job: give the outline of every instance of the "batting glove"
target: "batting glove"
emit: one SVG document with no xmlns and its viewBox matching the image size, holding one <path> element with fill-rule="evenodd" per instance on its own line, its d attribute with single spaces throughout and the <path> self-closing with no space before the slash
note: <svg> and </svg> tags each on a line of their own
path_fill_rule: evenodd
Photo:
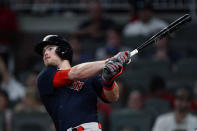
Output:
<svg viewBox="0 0 197 131">
<path fill-rule="evenodd" d="M 104 83 L 108 84 L 112 83 L 114 79 L 120 75 L 122 73 L 123 67 L 122 63 L 118 61 L 110 61 L 112 60 L 108 61 L 105 65 L 103 69 L 102 76 L 102 77 L 104 81 Z"/>
<path fill-rule="evenodd" d="M 129 56 L 130 52 L 128 51 L 123 51 L 125 52 L 120 52 L 116 55 L 113 57 L 109 59 L 113 61 L 118 61 L 122 63 L 123 64 L 127 63 L 128 62 L 129 62 L 130 57 Z"/>
</svg>

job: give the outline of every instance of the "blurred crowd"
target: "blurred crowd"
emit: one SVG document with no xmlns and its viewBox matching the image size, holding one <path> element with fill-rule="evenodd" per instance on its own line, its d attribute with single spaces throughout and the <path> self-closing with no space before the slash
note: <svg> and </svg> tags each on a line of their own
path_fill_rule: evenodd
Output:
<svg viewBox="0 0 197 131">
<path fill-rule="evenodd" d="M 155 41 L 155 45 L 151 48 L 146 49 L 137 56 L 132 57 L 131 63 L 127 65 L 122 76 L 117 81 L 120 88 L 120 97 L 117 102 L 110 104 L 101 103 L 98 99 L 98 111 L 103 125 L 104 131 L 114 130 L 121 131 L 139 131 L 144 126 L 146 130 L 159 131 L 189 131 L 197 129 L 197 72 L 195 60 L 196 59 L 195 48 L 182 51 L 177 49 L 170 44 L 175 45 L 180 43 L 173 43 L 173 39 L 180 39 L 171 35 L 163 39 Z M 34 55 L 33 50 L 33 46 L 26 43 L 31 37 L 27 35 L 23 38 L 17 19 L 17 15 L 5 2 L 0 2 L 0 81 L 0 111 L 3 116 L 3 131 L 13 131 L 14 116 L 18 112 L 36 112 L 45 113 L 45 110 L 40 102 L 36 86 L 36 78 L 43 65 L 39 56 Z M 105 12 L 99 1 L 94 1 L 88 2 L 89 4 L 87 11 L 87 17 L 84 21 L 80 21 L 75 31 L 69 34 L 62 34 L 67 38 L 71 44 L 74 52 L 73 57 L 73 65 L 89 61 L 105 59 L 110 57 L 121 51 L 132 50 L 136 48 L 135 44 L 139 44 L 154 34 L 168 25 L 166 21 L 156 17 L 153 7 L 149 1 L 143 0 L 134 0 L 131 4 L 132 8 L 129 19 L 124 25 L 120 25 L 117 21 L 105 16 Z M 128 113 L 127 121 L 131 121 L 131 123 L 127 122 L 121 125 L 113 123 L 120 119 L 116 113 L 123 114 Z M 35 0 L 34 2 L 40 3 L 45 2 L 49 3 L 53 0 Z M 184 64 L 183 60 L 191 60 L 191 65 L 186 68 L 188 62 Z M 132 118 L 136 118 L 139 122 L 133 126 L 132 123 Z M 184 71 L 180 70 L 182 66 L 179 66 L 181 62 L 185 65 Z M 149 121 L 145 121 L 144 117 L 150 117 Z M 54 130 L 53 126 L 51 122 L 51 130 Z M 87 2 L 86 0 L 82 0 L 82 2 Z M 22 40 L 25 44 L 21 44 Z M 24 52 L 20 52 L 22 48 Z M 156 67 L 152 64 L 156 64 Z M 151 68 L 153 65 L 155 68 Z M 131 113 L 131 118 L 129 117 Z"/>
</svg>

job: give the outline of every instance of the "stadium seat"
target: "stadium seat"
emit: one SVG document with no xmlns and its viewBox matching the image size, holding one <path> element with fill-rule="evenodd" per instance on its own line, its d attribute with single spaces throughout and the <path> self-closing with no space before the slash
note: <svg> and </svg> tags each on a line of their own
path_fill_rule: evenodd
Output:
<svg viewBox="0 0 197 131">
<path fill-rule="evenodd" d="M 145 101 L 145 108 L 151 111 L 153 111 L 154 115 L 154 116 L 158 116 L 159 115 L 167 112 L 170 111 L 170 103 L 169 101 L 157 98 L 152 98 Z"/>
<path fill-rule="evenodd" d="M 126 83 L 128 85 L 140 85 L 145 87 L 148 86 L 150 80 L 153 76 L 157 75 L 161 76 L 165 78 L 170 72 L 170 63 L 166 61 L 157 61 L 159 62 L 144 59 L 142 60 L 138 60 L 128 65 L 126 66 L 128 66 L 125 71 L 123 76 L 121 77 L 126 80 L 127 80 Z"/>
<path fill-rule="evenodd" d="M 184 58 L 177 62 L 177 71 L 168 73 L 167 75 L 166 73 L 165 79 L 170 82 L 175 83 L 181 84 L 192 85 L 195 80 L 197 80 L 197 62 L 195 58 Z"/>
<path fill-rule="evenodd" d="M 177 83 L 179 85 L 185 85 L 192 86 L 193 84 L 197 79 L 197 74 L 195 73 L 184 71 L 176 71 L 178 72 L 168 73 L 170 74 L 166 75 L 165 80 L 169 82 L 170 83 Z"/>
<path fill-rule="evenodd" d="M 129 69 L 138 70 L 142 70 L 152 73 L 157 73 L 161 74 L 163 72 L 169 72 L 170 70 L 170 62 L 168 61 L 156 61 L 148 59 L 139 59 L 135 61 L 129 65 L 128 66 Z"/>
<path fill-rule="evenodd" d="M 178 67 L 178 71 L 187 72 L 193 73 L 197 73 L 197 67 L 196 69 L 197 65 L 197 61 L 196 58 L 184 58 L 186 59 L 181 59 L 177 64 Z"/>
<path fill-rule="evenodd" d="M 134 111 L 127 109 L 124 109 L 120 110 L 116 110 L 112 112 L 111 117 L 111 131 L 120 131 L 121 129 L 121 128 L 125 127 L 129 127 L 136 130 L 137 131 L 150 131 L 152 122 L 152 118 L 150 114 L 145 112 L 139 111 Z"/>
<path fill-rule="evenodd" d="M 47 113 L 33 112 L 18 112 L 13 114 L 13 131 L 50 131 L 51 120 L 48 115 Z"/>
<path fill-rule="evenodd" d="M 172 39 L 171 44 L 170 42 L 170 47 L 177 52 L 181 53 L 183 55 L 196 55 L 197 57 L 197 55 L 196 51 L 197 53 L 196 35 L 197 31 L 196 30 L 197 24 L 195 23 L 193 23 L 187 26 L 183 29 L 180 31 L 176 32 L 176 33 Z"/>
<path fill-rule="evenodd" d="M 143 70 L 127 70 L 123 73 L 125 74 L 120 77 L 125 80 L 126 80 L 125 82 L 128 88 L 130 89 L 134 86 L 143 86 L 143 87 L 147 86 L 147 85 L 149 81 L 152 76 L 152 75 L 151 73 L 147 73 Z"/>
</svg>

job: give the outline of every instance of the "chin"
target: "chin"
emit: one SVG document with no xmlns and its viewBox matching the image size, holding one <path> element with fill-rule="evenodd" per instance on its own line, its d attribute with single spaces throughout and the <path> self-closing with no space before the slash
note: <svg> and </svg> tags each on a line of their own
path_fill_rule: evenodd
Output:
<svg viewBox="0 0 197 131">
<path fill-rule="evenodd" d="M 53 63 L 44 62 L 46 63 L 43 64 L 47 67 L 52 66 L 57 67 L 57 64 Z"/>
</svg>

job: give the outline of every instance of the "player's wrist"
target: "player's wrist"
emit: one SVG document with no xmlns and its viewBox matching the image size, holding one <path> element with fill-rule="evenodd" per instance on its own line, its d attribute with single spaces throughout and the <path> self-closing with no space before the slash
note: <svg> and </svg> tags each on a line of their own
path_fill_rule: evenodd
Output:
<svg viewBox="0 0 197 131">
<path fill-rule="evenodd" d="M 105 65 L 109 60 L 110 62 L 110 58 L 108 58 L 104 60 Z"/>
<path fill-rule="evenodd" d="M 102 77 L 103 88 L 107 90 L 112 90 L 114 87 L 114 82 L 115 84 L 114 80 L 107 81 Z"/>
<path fill-rule="evenodd" d="M 109 85 L 115 80 L 111 78 L 107 78 L 102 75 L 102 80 L 104 84 Z"/>
<path fill-rule="evenodd" d="M 112 82 L 108 85 L 104 85 L 103 87 L 104 89 L 109 91 L 113 90 L 115 86 L 115 82 L 114 81 Z"/>
</svg>

